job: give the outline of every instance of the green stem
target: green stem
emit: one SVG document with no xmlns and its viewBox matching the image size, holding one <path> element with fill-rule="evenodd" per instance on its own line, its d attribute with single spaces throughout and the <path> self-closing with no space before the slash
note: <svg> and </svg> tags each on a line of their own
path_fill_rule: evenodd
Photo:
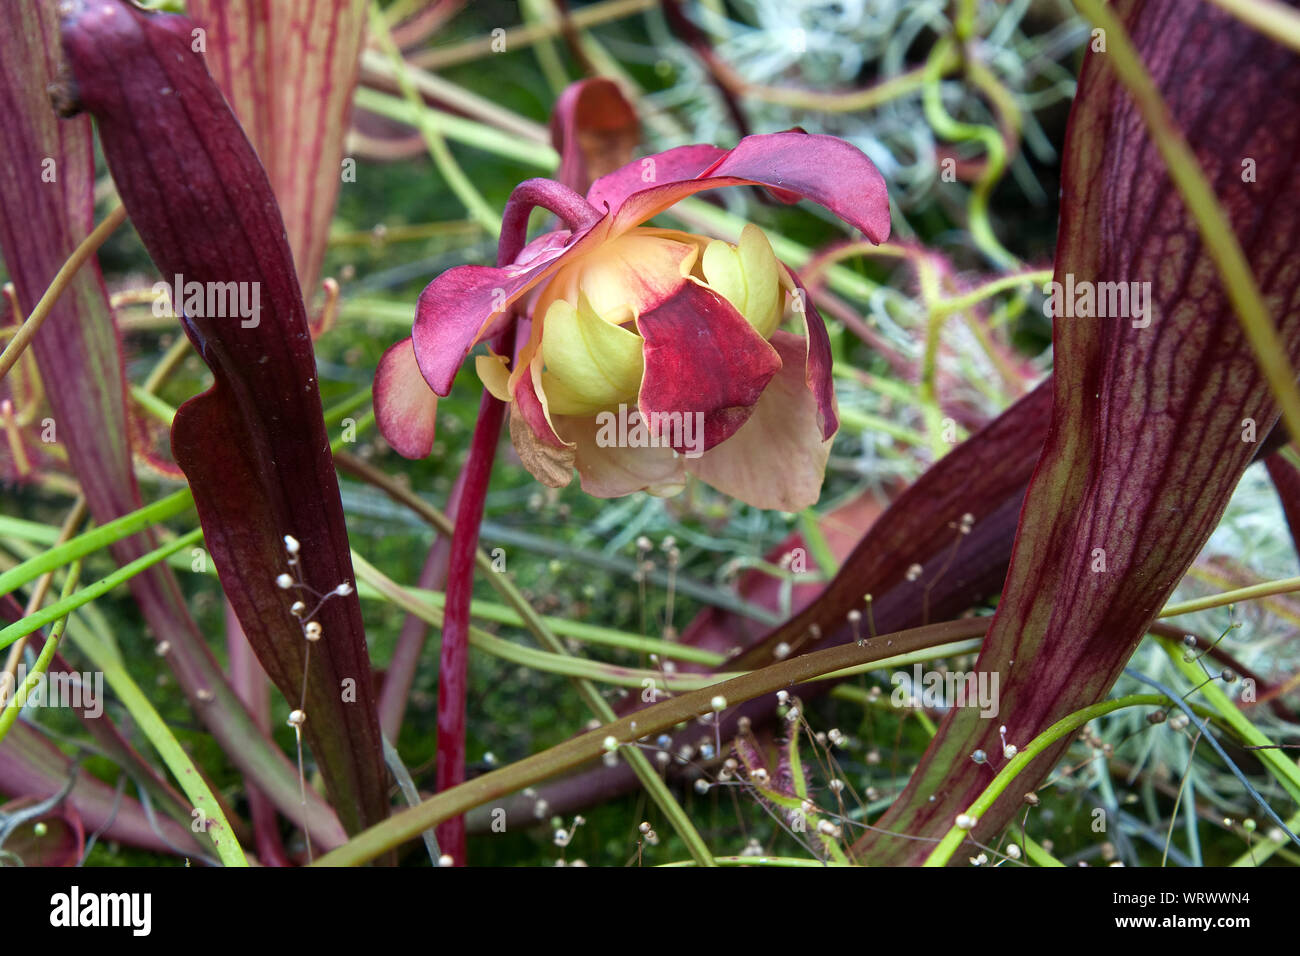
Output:
<svg viewBox="0 0 1300 956">
<path fill-rule="evenodd" d="M 356 865 L 371 860 L 441 821 L 584 764 L 606 752 L 607 740 L 617 743 L 619 753 L 640 754 L 639 748 L 627 745 L 713 711 L 713 697 L 721 695 L 732 705 L 806 681 L 825 673 L 983 633 L 987 622 L 968 619 L 933 625 L 876 637 L 865 646 L 845 645 L 795 657 L 703 690 L 694 691 L 657 703 L 501 769 L 484 774 L 426 800 L 417 807 L 401 812 L 355 836 L 346 844 L 315 861 L 318 866 Z"/>
<path fill-rule="evenodd" d="M 406 63 L 391 36 L 379 5 L 373 2 L 370 8 L 370 33 L 391 60 L 399 87 L 413 111 L 418 128 L 424 137 L 431 157 L 450 189 L 464 205 L 471 218 L 478 222 L 490 236 L 497 236 L 501 228 L 501 219 L 482 196 L 454 159 L 442 135 L 435 126 L 425 120 L 426 109 L 422 98 L 408 74 Z"/>
<path fill-rule="evenodd" d="M 5 595 L 45 573 L 130 536 L 146 528 L 183 513 L 194 505 L 191 493 L 187 487 L 167 497 L 82 534 L 54 547 L 0 575 L 0 596 Z"/>
<path fill-rule="evenodd" d="M 64 614 L 51 627 L 33 668 L 21 685 L 17 688 L 11 704 L 5 707 L 4 693 L 7 689 L 2 682 L 10 675 L 0 674 L 0 719 L 0 740 L 4 739 L 26 702 L 31 690 L 47 672 L 69 619 Z M 81 561 L 75 561 L 69 569 L 61 593 L 61 599 L 68 599 L 76 589 L 81 570 Z"/>
<path fill-rule="evenodd" d="M 204 831 L 211 841 L 220 860 L 227 866 L 246 867 L 248 862 L 219 804 L 202 775 L 163 719 L 140 688 L 130 676 L 115 649 L 84 632 L 73 640 L 95 667 L 99 670 L 140 729 L 156 750 L 203 821 Z"/>
<path fill-rule="evenodd" d="M 518 646 L 471 627 L 468 631 L 471 643 L 504 656 L 517 657 L 520 664 L 559 671 L 563 666 L 572 665 L 577 669 L 567 671 L 584 701 L 597 719 L 609 724 L 615 717 L 613 710 L 596 688 L 583 674 L 582 667 L 590 662 L 574 661 L 561 642 L 548 628 L 532 608 L 528 606 L 534 633 L 550 650 L 550 654 Z M 711 866 L 711 853 L 691 821 L 643 752 L 635 747 L 621 748 L 621 752 L 646 790 L 683 840 L 692 856 L 703 866 Z M 377 570 L 359 555 L 353 552 L 354 568 L 359 580 L 366 580 L 399 606 L 432 623 L 441 625 L 441 614 L 431 615 L 432 609 L 409 597 L 401 587 Z M 646 672 L 633 678 L 632 686 L 640 687 L 644 678 L 658 679 L 660 675 Z M 602 667 L 607 672 L 615 669 Z M 485 558 L 480 549 L 478 556 Z"/>
<path fill-rule="evenodd" d="M 202 537 L 202 529 L 196 529 L 163 546 L 158 548 L 125 565 L 109 575 L 80 590 L 75 594 L 62 599 L 0 630 L 0 649 L 92 601 L 163 560 L 172 554 L 200 541 Z M 31 563 L 26 561 L 19 569 Z"/>
<path fill-rule="evenodd" d="M 1070 714 L 1048 727 L 1007 763 L 983 792 L 965 811 L 965 815 L 978 820 L 1036 756 L 1091 720 L 1120 709 L 1136 706 L 1161 706 L 1170 703 L 1163 694 L 1134 694 L 1096 704 Z M 969 828 L 959 828 L 955 823 L 923 863 L 927 867 L 946 866 L 955 852 L 969 836 Z"/>
<path fill-rule="evenodd" d="M 1255 751 L 1258 758 L 1293 799 L 1300 804 L 1300 767 L 1286 756 L 1286 751 L 1276 747 L 1270 739 L 1245 717 L 1233 701 L 1225 694 L 1216 681 L 1209 678 L 1196 660 L 1188 661 L 1184 659 L 1184 650 L 1168 638 L 1158 637 L 1158 641 L 1174 665 L 1204 698 L 1225 724 L 1246 744 L 1260 749 Z"/>
</svg>

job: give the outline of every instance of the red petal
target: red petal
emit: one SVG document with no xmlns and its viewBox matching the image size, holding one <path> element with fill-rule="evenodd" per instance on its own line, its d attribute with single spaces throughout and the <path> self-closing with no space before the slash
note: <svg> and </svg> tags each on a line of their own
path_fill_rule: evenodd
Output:
<svg viewBox="0 0 1300 956">
<path fill-rule="evenodd" d="M 807 349 L 805 367 L 805 382 L 818 403 L 818 423 L 824 439 L 829 439 L 837 431 L 839 422 L 834 400 L 831 345 L 825 324 L 810 295 L 798 276 L 791 269 L 786 272 L 802 294 L 803 321 L 807 336 Z"/>
<path fill-rule="evenodd" d="M 784 365 L 768 385 L 748 420 L 731 438 L 696 459 L 686 459 L 687 470 L 720 491 L 756 507 L 797 513 L 818 502 L 831 442 L 819 433 L 820 410 L 816 399 L 806 386 L 804 370 L 807 354 L 806 339 L 778 330 L 771 340 Z"/>
<path fill-rule="evenodd" d="M 888 238 L 890 229 L 889 206 L 884 178 L 864 153 L 849 143 L 831 136 L 792 131 L 747 137 L 696 178 L 671 181 L 665 174 L 678 173 L 673 164 L 657 174 L 661 184 L 629 195 L 617 213 L 616 231 L 621 231 L 649 219 L 695 192 L 723 186 L 751 184 L 767 186 L 786 202 L 802 196 L 819 203 L 878 244 Z M 626 176 L 630 166 L 613 175 Z M 649 158 L 659 163 L 667 154 Z"/>
<path fill-rule="evenodd" d="M 648 157 L 634 160 L 621 168 L 596 180 L 587 193 L 587 201 L 598 210 L 617 210 L 628 197 L 655 184 L 694 179 L 727 154 L 727 150 L 710 145 L 698 144 L 679 147 Z"/>
<path fill-rule="evenodd" d="M 705 452 L 734 434 L 749 417 L 762 392 L 782 364 L 777 352 L 730 303 L 713 291 L 694 282 L 687 282 L 661 305 L 641 315 L 636 323 L 645 343 L 645 369 L 638 400 L 640 410 L 652 432 L 658 415 L 703 414 L 703 447 L 679 446 L 678 451 Z"/>
<path fill-rule="evenodd" d="M 533 242 L 524 251 L 537 250 L 537 255 L 525 265 L 512 265 L 500 268 L 473 266 L 456 267 L 438 276 L 423 291 L 418 301 L 412 339 L 417 360 L 426 380 L 437 394 L 448 395 L 455 375 L 475 344 L 509 313 L 509 306 L 571 258 L 604 239 L 609 231 L 608 220 L 603 220 L 561 246 L 556 243 L 563 233 L 557 233 Z"/>
<path fill-rule="evenodd" d="M 627 162 L 640 138 L 640 124 L 635 111 L 614 81 L 600 77 L 575 82 L 567 87 L 556 103 L 551 120 L 552 143 L 562 157 L 558 179 L 570 188 L 583 193 L 593 181 Z"/>
</svg>

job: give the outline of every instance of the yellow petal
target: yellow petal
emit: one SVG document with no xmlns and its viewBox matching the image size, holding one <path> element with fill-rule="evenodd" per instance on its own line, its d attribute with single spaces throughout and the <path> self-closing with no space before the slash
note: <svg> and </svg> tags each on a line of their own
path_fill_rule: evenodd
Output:
<svg viewBox="0 0 1300 956">
<path fill-rule="evenodd" d="M 746 279 L 736 248 L 722 240 L 714 240 L 709 243 L 704 252 L 701 263 L 705 280 L 710 287 L 729 301 L 741 314 L 745 314 L 748 296 Z"/>
<path fill-rule="evenodd" d="M 564 300 L 553 302 L 543 319 L 542 354 L 545 365 L 541 381 L 550 413 L 560 415 L 583 415 L 614 407 L 621 403 L 634 403 L 643 373 L 642 339 L 636 333 L 601 319 L 585 298 L 581 298 L 577 309 Z"/>
<path fill-rule="evenodd" d="M 476 356 L 475 361 L 476 371 L 485 388 L 496 398 L 508 403 L 511 399 L 509 384 L 510 373 L 506 366 L 507 362 L 506 357 L 489 352 L 489 354 Z"/>
<path fill-rule="evenodd" d="M 777 260 L 768 240 L 761 228 L 748 223 L 743 229 L 738 249 L 740 264 L 746 280 L 748 295 L 743 313 L 758 332 L 766 339 L 770 339 L 780 323 L 783 311 L 783 298 L 780 286 L 780 271 Z"/>
<path fill-rule="evenodd" d="M 738 247 L 716 239 L 708 244 L 701 260 L 702 271 L 707 284 L 730 302 L 765 339 L 769 339 L 781 322 L 783 302 L 780 284 L 780 268 L 766 236 L 756 225 L 748 224 L 744 227 Z"/>
</svg>

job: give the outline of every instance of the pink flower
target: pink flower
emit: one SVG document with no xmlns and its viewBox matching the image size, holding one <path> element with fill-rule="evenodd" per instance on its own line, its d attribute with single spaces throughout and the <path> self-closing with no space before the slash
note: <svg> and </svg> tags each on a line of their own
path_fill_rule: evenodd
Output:
<svg viewBox="0 0 1300 956">
<path fill-rule="evenodd" d="M 552 487 L 567 484 L 576 465 L 584 491 L 610 498 L 641 490 L 667 495 L 682 489 L 688 473 L 741 500 L 760 507 L 799 511 L 818 499 L 831 438 L 838 427 L 832 384 L 829 340 L 821 318 L 792 272 L 778 261 L 761 229 L 747 225 L 737 245 L 643 224 L 692 193 L 723 186 L 762 185 L 786 203 L 812 198 L 878 243 L 889 236 L 889 209 L 883 178 L 862 152 L 834 137 L 792 131 L 746 137 L 731 151 L 705 145 L 686 146 L 635 161 L 595 181 L 585 198 L 550 180 L 530 180 L 518 186 L 507 205 L 496 267 L 462 266 L 438 276 L 420 296 L 412 337 L 388 349 L 378 368 L 374 402 L 382 434 L 406 457 L 424 457 L 432 446 L 437 395 L 447 395 L 454 376 L 477 343 L 496 341 L 522 315 L 514 356 L 484 354 L 475 363 L 490 392 L 511 404 L 511 437 L 526 468 Z M 528 213 L 539 205 L 558 215 L 564 227 L 524 244 Z M 788 313 L 803 335 L 780 329 Z"/>
</svg>

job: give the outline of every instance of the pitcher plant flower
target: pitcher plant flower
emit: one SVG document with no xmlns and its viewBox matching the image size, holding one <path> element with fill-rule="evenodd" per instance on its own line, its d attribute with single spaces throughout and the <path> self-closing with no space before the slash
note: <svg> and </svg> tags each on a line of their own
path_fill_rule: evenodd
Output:
<svg viewBox="0 0 1300 956">
<path fill-rule="evenodd" d="M 506 206 L 496 268 L 469 265 L 451 269 L 433 280 L 420 296 L 412 336 L 389 349 L 380 362 L 374 391 L 381 433 L 398 452 L 414 459 L 429 454 L 434 435 L 437 397 L 447 395 L 457 371 L 478 343 L 489 342 L 488 354 L 476 356 L 476 369 L 487 390 L 510 406 L 511 438 L 527 470 L 548 486 L 566 485 L 575 466 L 586 493 L 611 498 L 642 490 L 666 496 L 681 491 L 689 473 L 730 496 L 759 507 L 796 511 L 817 501 L 831 440 L 838 427 L 827 328 L 793 272 L 778 260 L 762 230 L 747 224 L 736 244 L 646 223 L 693 193 L 725 186 L 762 185 L 785 203 L 812 198 L 877 244 L 889 237 L 889 208 L 883 176 L 860 150 L 835 137 L 791 131 L 745 137 L 730 151 L 707 145 L 684 146 L 636 160 L 594 181 L 585 198 L 549 179 L 520 183 Z M 560 227 L 526 243 L 527 216 L 539 205 L 559 217 Z M 521 321 L 512 355 L 499 344 L 515 320 Z M 788 316 L 803 335 L 780 328 Z"/>
</svg>

